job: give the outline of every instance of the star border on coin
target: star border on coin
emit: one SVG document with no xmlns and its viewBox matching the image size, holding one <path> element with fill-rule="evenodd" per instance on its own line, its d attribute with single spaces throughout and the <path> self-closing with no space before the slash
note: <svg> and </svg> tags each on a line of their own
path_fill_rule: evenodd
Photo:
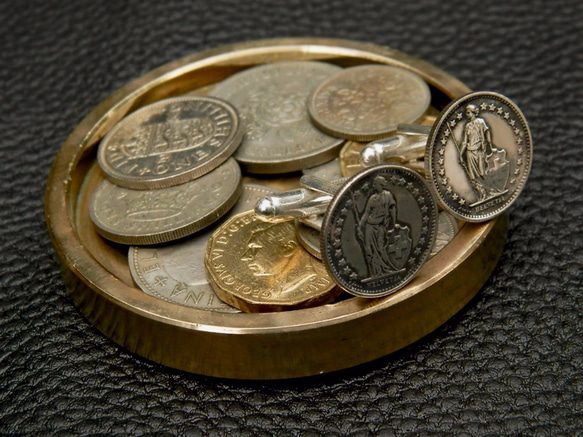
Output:
<svg viewBox="0 0 583 437">
<path fill-rule="evenodd" d="M 522 191 L 529 175 L 532 163 L 532 137 L 526 119 L 518 107 L 508 98 L 498 93 L 481 91 L 470 93 L 452 101 L 441 113 L 432 127 L 428 140 L 425 157 L 425 169 L 427 177 L 440 204 L 444 209 L 461 220 L 472 222 L 480 222 L 492 219 L 506 211 Z M 480 114 L 486 114 L 507 126 L 507 132 L 511 134 L 512 141 L 505 141 L 503 147 L 493 139 L 494 146 L 499 147 L 505 151 L 508 158 L 509 172 L 505 187 L 507 192 L 481 201 L 472 201 L 472 196 L 467 195 L 468 189 L 462 190 L 459 185 L 470 186 L 470 180 L 463 165 L 459 160 L 459 140 L 452 138 L 452 131 L 462 122 L 467 105 L 473 105 Z M 457 149 L 452 152 L 458 152 L 457 171 L 452 171 L 451 155 L 446 150 L 453 145 Z"/>
</svg>

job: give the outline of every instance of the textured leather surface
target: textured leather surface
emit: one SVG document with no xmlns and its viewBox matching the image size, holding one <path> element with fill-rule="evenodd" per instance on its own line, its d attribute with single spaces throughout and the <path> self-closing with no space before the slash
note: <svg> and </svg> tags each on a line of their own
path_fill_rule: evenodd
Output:
<svg viewBox="0 0 583 437">
<path fill-rule="evenodd" d="M 416 2 L 362 1 L 232 1 L 105 2 L 87 1 L 0 2 L 1 85 L 0 125 L 0 433 L 69 434 L 318 435 L 466 434 L 471 435 L 580 435 L 583 431 L 583 290 L 580 273 L 583 259 L 582 197 L 583 167 L 583 4 L 579 1 L 420 1 Z M 497 90 L 517 102 L 529 120 L 535 142 L 534 163 L 527 187 L 510 212 L 510 234 L 500 263 L 479 294 L 463 311 L 430 336 L 400 352 L 356 368 L 321 377 L 275 382 L 242 382 L 208 378 L 176 371 L 134 356 L 103 336 L 80 314 L 66 293 L 43 219 L 43 195 L 49 168 L 61 144 L 81 118 L 108 94 L 154 67 L 203 49 L 245 40 L 287 36 L 339 37 L 387 45 L 429 61 L 461 79 L 473 89 Z"/>
</svg>

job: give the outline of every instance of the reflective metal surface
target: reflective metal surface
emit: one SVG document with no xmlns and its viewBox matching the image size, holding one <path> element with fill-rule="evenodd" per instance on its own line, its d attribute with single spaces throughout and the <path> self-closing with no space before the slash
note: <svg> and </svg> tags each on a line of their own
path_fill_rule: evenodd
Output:
<svg viewBox="0 0 583 437">
<path fill-rule="evenodd" d="M 73 300 L 90 322 L 111 339 L 131 351 L 156 362 L 187 371 L 228 378 L 263 379 L 288 378 L 319 374 L 345 368 L 375 359 L 408 345 L 436 329 L 469 302 L 490 275 L 501 253 L 507 230 L 507 219 L 505 215 L 486 223 L 464 225 L 454 239 L 422 268 L 412 282 L 395 294 L 379 299 L 350 298 L 330 305 L 281 313 L 259 314 L 222 314 L 176 305 L 145 294 L 133 284 L 127 265 L 126 247 L 106 243 L 94 230 L 87 213 L 87 198 L 104 177 L 94 165 L 95 146 L 116 122 L 131 112 L 151 102 L 207 86 L 250 66 L 278 60 L 322 60 L 342 66 L 374 62 L 400 66 L 418 73 L 432 87 L 433 107 L 443 107 L 452 99 L 470 91 L 464 84 L 428 63 L 388 48 L 348 41 L 319 39 L 282 39 L 236 44 L 206 51 L 163 66 L 128 84 L 103 101 L 82 120 L 62 146 L 49 175 L 45 203 L 47 225 L 58 256 L 62 263 L 65 284 Z"/>
</svg>

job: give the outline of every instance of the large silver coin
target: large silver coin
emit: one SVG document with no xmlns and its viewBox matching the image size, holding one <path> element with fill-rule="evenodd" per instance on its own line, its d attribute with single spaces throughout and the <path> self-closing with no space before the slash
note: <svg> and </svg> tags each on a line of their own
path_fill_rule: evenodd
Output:
<svg viewBox="0 0 583 437">
<path fill-rule="evenodd" d="M 198 96 L 186 96 L 162 100 L 142 108 L 118 122 L 101 142 L 98 153 L 98 163 L 110 181 L 123 187 L 137 189 L 152 189 L 173 186 L 200 177 L 220 165 L 232 155 L 240 143 L 243 133 L 236 109 L 228 103 L 214 97 Z"/>
<path fill-rule="evenodd" d="M 325 132 L 335 136 L 357 141 L 368 141 L 382 138 L 395 131 L 399 124 L 415 122 L 424 114 L 429 106 L 431 97 L 429 87 L 421 77 L 414 73 L 398 67 L 383 65 L 364 65 L 346 69 L 333 76 L 320 85 L 309 98 L 308 103 L 309 113 L 314 123 Z"/>
<path fill-rule="evenodd" d="M 429 257 L 437 232 L 437 206 L 429 186 L 418 173 L 400 165 L 380 165 L 365 170 L 350 179 L 335 195 L 324 217 L 321 244 L 322 257 L 334 280 L 344 289 L 354 295 L 364 297 L 380 297 L 393 293 L 410 281 Z"/>
<path fill-rule="evenodd" d="M 245 137 L 235 156 L 247 171 L 254 173 L 274 174 L 296 171 L 321 164 L 336 157 L 343 141 L 328 135 L 315 128 L 310 121 L 306 106 L 307 97 L 314 88 L 327 78 L 341 70 L 341 68 L 327 63 L 312 61 L 297 61 L 266 64 L 243 71 L 219 83 L 210 93 L 229 101 L 238 109 L 246 129 Z"/>
<path fill-rule="evenodd" d="M 214 226 L 208 230 L 180 243 L 166 246 L 154 247 L 131 247 L 128 254 L 130 270 L 134 280 L 141 290 L 148 294 L 167 301 L 195 308 L 225 312 L 239 312 L 241 311 L 226 304 L 218 298 L 208 281 L 204 261 L 208 241 L 217 226 Z M 226 215 L 227 219 L 244 211 L 251 210 L 259 199 L 272 192 L 271 189 L 257 185 L 244 184 L 241 196 L 234 208 Z"/>
<path fill-rule="evenodd" d="M 235 159 L 230 159 L 216 169 L 200 178 L 177 186 L 154 190 L 134 190 L 117 186 L 106 180 L 95 190 L 90 205 L 90 216 L 100 234 L 108 239 L 119 243 L 141 245 L 163 243 L 187 236 L 212 224 L 233 207 L 241 193 L 241 171 Z"/>
<path fill-rule="evenodd" d="M 474 92 L 453 101 L 442 112 L 436 121 L 429 137 L 425 160 L 426 174 L 431 182 L 438 199 L 445 209 L 453 215 L 465 221 L 476 222 L 486 221 L 495 217 L 507 209 L 516 199 L 524 187 L 530 171 L 532 159 L 532 142 L 529 128 L 522 113 L 514 103 L 502 95 L 491 92 Z"/>
</svg>

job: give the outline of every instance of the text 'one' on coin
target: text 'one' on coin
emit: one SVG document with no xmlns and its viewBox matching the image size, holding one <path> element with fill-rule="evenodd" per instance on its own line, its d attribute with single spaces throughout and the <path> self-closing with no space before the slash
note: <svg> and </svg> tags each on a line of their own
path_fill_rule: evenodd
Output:
<svg viewBox="0 0 583 437">
<path fill-rule="evenodd" d="M 144 107 L 132 113 L 117 123 L 101 142 L 98 153 L 98 163 L 110 181 L 123 187 L 135 189 L 152 189 L 173 186 L 199 177 L 214 169 L 230 157 L 239 145 L 243 134 L 237 111 L 232 105 L 218 98 L 203 96 L 184 96 L 162 100 Z"/>
</svg>

